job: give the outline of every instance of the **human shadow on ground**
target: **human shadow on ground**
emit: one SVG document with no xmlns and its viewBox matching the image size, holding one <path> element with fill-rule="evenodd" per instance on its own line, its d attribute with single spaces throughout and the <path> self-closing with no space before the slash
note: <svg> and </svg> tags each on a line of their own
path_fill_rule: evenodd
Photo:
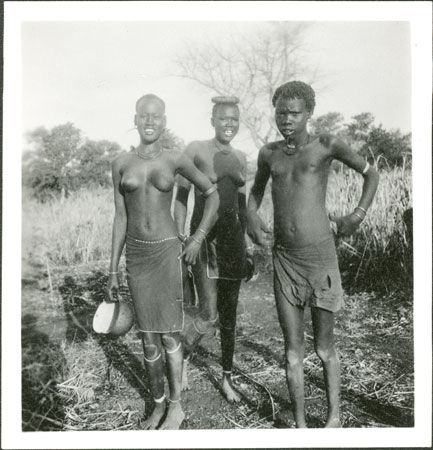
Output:
<svg viewBox="0 0 433 450">
<path fill-rule="evenodd" d="M 114 369 L 120 372 L 126 381 L 140 396 L 144 401 L 150 401 L 151 397 L 147 385 L 143 364 L 133 353 L 123 337 L 116 337 L 109 335 L 95 333 L 92 327 L 93 317 L 98 306 L 105 298 L 105 288 L 107 281 L 107 277 L 102 271 L 93 271 L 87 277 L 79 278 L 65 275 L 63 283 L 58 287 L 62 297 L 67 325 L 66 337 L 68 342 L 78 343 L 87 340 L 91 335 L 103 351 L 107 360 L 105 385 L 112 386 L 111 375 Z M 121 286 L 120 291 L 121 296 L 127 300 L 129 295 L 126 286 Z"/>
<path fill-rule="evenodd" d="M 22 431 L 49 431 L 62 430 L 64 425 L 65 413 L 62 406 L 63 402 L 62 396 L 58 389 L 57 384 L 67 379 L 68 367 L 59 344 L 52 341 L 47 334 L 41 332 L 37 327 L 38 318 L 31 314 L 26 314 L 22 319 L 22 329 L 21 333 L 22 345 Z"/>
</svg>

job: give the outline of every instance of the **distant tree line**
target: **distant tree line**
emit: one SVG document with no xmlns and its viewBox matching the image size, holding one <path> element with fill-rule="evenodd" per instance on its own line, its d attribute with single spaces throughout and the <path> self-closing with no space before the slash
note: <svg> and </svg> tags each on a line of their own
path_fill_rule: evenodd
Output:
<svg viewBox="0 0 433 450">
<path fill-rule="evenodd" d="M 83 137 L 83 132 L 71 123 L 67 123 L 53 127 L 49 130 L 40 126 L 26 135 L 29 147 L 23 154 L 23 185 L 30 189 L 33 196 L 42 201 L 55 197 L 66 197 L 71 193 L 84 188 L 105 187 L 111 185 L 111 163 L 123 150 L 118 143 L 106 140 L 95 141 Z M 183 148 L 183 142 L 169 130 L 165 130 L 163 138 L 164 145 L 172 148 Z"/>
<path fill-rule="evenodd" d="M 30 149 L 23 153 L 23 184 L 30 189 L 33 195 L 42 201 L 59 196 L 67 196 L 72 192 L 82 189 L 100 186 L 105 187 L 111 185 L 111 161 L 124 150 L 115 142 L 104 140 L 96 141 L 84 138 L 82 132 L 71 123 L 56 126 L 49 130 L 44 127 L 39 127 L 27 134 L 27 139 Z M 349 123 L 345 123 L 343 115 L 337 112 L 330 112 L 312 119 L 309 127 L 311 134 L 330 133 L 342 138 L 353 148 L 381 170 L 391 169 L 398 166 L 411 167 L 411 133 L 403 134 L 398 130 L 385 130 L 382 125 L 374 125 L 374 116 L 370 113 L 362 113 L 353 117 Z M 164 146 L 177 149 L 184 149 L 184 141 L 167 129 L 162 137 Z M 248 167 L 248 178 L 253 178 L 256 168 L 256 162 L 250 161 Z"/>
<path fill-rule="evenodd" d="M 349 123 L 344 123 L 344 119 L 343 115 L 337 112 L 329 112 L 310 121 L 310 132 L 315 135 L 322 133 L 331 133 L 345 140 L 352 148 L 371 162 L 376 163 L 379 169 L 391 169 L 397 166 L 403 166 L 410 167 L 412 151 L 411 144 L 411 133 L 403 134 L 398 130 L 385 130 L 382 125 L 374 125 L 375 118 L 373 114 L 365 112 L 354 116 Z"/>
</svg>

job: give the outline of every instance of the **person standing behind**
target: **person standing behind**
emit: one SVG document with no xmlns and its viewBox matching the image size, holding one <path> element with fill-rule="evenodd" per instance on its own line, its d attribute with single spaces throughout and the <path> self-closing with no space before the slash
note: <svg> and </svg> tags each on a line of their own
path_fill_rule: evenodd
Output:
<svg viewBox="0 0 433 450">
<path fill-rule="evenodd" d="M 363 176 L 364 182 L 359 204 L 353 212 L 343 217 L 329 217 L 336 222 L 339 235 L 348 236 L 356 230 L 364 218 L 376 192 L 379 177 L 376 170 L 338 138 L 329 134 L 322 134 L 314 138 L 307 133 L 307 122 L 313 113 L 315 105 L 315 93 L 309 85 L 299 81 L 291 81 L 276 89 L 272 101 L 275 108 L 275 118 L 277 126 L 284 139 L 264 146 L 259 153 L 257 170 L 248 203 L 248 234 L 255 243 L 263 245 L 263 231 L 267 231 L 257 213 L 262 201 L 267 182 L 271 177 L 274 212 L 274 244 L 273 253 L 274 275 L 274 291 L 279 321 L 284 335 L 287 382 L 295 421 L 298 428 L 306 427 L 304 407 L 304 377 L 303 373 L 304 341 L 303 319 L 305 306 L 311 306 L 315 350 L 322 362 L 328 405 L 328 413 L 325 427 L 340 427 L 339 407 L 340 385 L 340 365 L 334 342 L 334 315 L 342 306 L 342 287 L 334 241 L 325 205 L 329 168 L 334 159 L 342 162 Z"/>
<path fill-rule="evenodd" d="M 226 399 L 232 403 L 240 400 L 233 387 L 231 379 L 235 341 L 236 315 L 240 285 L 248 270 L 252 272 L 253 265 L 252 258 L 246 256 L 245 234 L 246 228 L 246 195 L 245 191 L 246 171 L 246 158 L 242 152 L 231 147 L 230 143 L 239 130 L 239 110 L 237 106 L 238 101 L 237 97 L 214 97 L 211 123 L 215 130 L 215 137 L 207 141 L 194 141 L 187 146 L 185 153 L 204 174 L 217 186 L 220 199 L 217 221 L 210 231 L 203 230 L 199 224 L 203 214 L 203 196 L 195 189 L 195 203 L 191 221 L 191 233 L 201 233 L 205 241 L 201 248 L 197 263 L 192 267 L 199 299 L 200 313 L 186 332 L 184 340 L 185 352 L 183 378 L 184 389 L 189 388 L 187 376 L 187 362 L 190 355 L 203 336 L 214 329 L 219 314 L 223 372 L 221 388 Z M 174 212 L 174 218 L 180 233 L 184 233 L 187 211 L 187 202 L 191 184 L 182 178 L 179 182 Z"/>
<path fill-rule="evenodd" d="M 143 429 L 178 429 L 185 417 L 180 403 L 183 350 L 180 334 L 184 327 L 183 286 L 186 276 L 186 264 L 194 264 L 203 240 L 202 234 L 198 231 L 183 243 L 179 237 L 170 211 L 176 174 L 180 174 L 194 184 L 203 194 L 203 214 L 199 225 L 202 230 L 208 230 L 214 222 L 219 203 L 216 187 L 194 165 L 183 153 L 162 147 L 160 138 L 166 126 L 165 105 L 163 101 L 152 93 L 137 99 L 134 121 L 140 138 L 139 146 L 116 158 L 112 164 L 115 210 L 113 226 L 111 259 L 107 291 L 109 301 L 115 301 L 119 289 L 118 264 L 123 248 L 126 243 L 126 267 L 128 284 L 135 310 L 137 326 L 142 338 L 145 366 L 155 404 L 153 412 L 144 423 Z M 163 351 L 165 355 L 170 395 L 167 406 L 165 401 Z"/>
</svg>

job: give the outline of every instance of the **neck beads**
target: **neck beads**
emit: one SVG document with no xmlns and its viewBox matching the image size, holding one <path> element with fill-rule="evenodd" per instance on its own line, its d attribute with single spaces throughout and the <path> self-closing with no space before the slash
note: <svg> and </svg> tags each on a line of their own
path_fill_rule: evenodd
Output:
<svg viewBox="0 0 433 450">
<path fill-rule="evenodd" d="M 152 160 L 157 158 L 161 155 L 163 151 L 161 146 L 158 143 L 154 148 L 148 151 L 140 151 L 139 147 L 134 148 L 134 153 L 140 158 L 144 160 Z"/>
</svg>

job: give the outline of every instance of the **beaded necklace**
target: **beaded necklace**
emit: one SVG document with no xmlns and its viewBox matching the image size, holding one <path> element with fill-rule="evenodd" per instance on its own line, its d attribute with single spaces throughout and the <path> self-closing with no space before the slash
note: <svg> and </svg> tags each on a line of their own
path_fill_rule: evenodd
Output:
<svg viewBox="0 0 433 450">
<path fill-rule="evenodd" d="M 231 151 L 231 146 L 229 145 L 226 147 L 220 147 L 219 143 L 218 143 L 217 139 L 214 139 L 214 143 L 217 150 L 226 155 L 230 153 Z"/>
<path fill-rule="evenodd" d="M 157 148 L 148 152 L 144 154 L 139 152 L 138 148 L 134 148 L 134 153 L 140 158 L 144 160 L 152 160 L 158 158 L 163 152 L 163 148 L 159 145 L 157 145 Z"/>
</svg>

